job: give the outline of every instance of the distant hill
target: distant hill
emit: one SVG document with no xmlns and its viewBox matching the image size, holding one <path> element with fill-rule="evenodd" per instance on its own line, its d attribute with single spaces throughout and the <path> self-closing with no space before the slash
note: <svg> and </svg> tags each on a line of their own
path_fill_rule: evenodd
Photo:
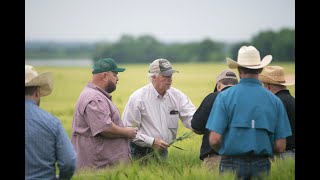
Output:
<svg viewBox="0 0 320 180">
<path fill-rule="evenodd" d="M 94 43 L 74 42 L 43 42 L 31 41 L 27 41 L 25 44 L 25 58 L 28 59 L 49 59 L 53 58 L 57 59 L 62 58 L 60 59 L 71 58 L 92 58 L 95 47 Z"/>
</svg>

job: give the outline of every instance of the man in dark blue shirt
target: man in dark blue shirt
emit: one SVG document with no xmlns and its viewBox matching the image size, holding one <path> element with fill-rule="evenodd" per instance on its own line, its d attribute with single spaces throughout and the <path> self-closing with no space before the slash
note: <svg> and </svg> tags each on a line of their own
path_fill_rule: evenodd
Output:
<svg viewBox="0 0 320 180">
<path fill-rule="evenodd" d="M 207 167 L 210 171 L 214 169 L 219 165 L 220 157 L 217 152 L 210 147 L 209 142 L 209 135 L 210 131 L 209 130 L 205 128 L 209 115 L 215 99 L 218 93 L 221 91 L 225 90 L 234 85 L 238 83 L 238 80 L 234 72 L 228 69 L 226 69 L 219 74 L 216 79 L 216 85 L 213 93 L 210 93 L 210 94 L 206 96 L 193 116 L 193 118 L 191 122 L 191 125 L 195 133 L 202 135 L 203 133 L 202 144 L 200 150 L 200 158 L 203 162 L 203 165 Z"/>
</svg>

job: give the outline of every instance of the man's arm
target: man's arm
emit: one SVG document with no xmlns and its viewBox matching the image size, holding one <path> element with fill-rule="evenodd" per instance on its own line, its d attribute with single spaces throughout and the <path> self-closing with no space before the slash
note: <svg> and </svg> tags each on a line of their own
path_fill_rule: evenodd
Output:
<svg viewBox="0 0 320 180">
<path fill-rule="evenodd" d="M 155 139 L 154 138 L 142 133 L 139 129 L 141 125 L 141 122 L 140 101 L 133 97 L 130 97 L 124 109 L 122 116 L 123 121 L 125 126 L 128 127 L 137 127 L 138 129 L 137 135 L 132 140 L 134 143 L 142 147 L 152 147 L 154 143 Z"/>
<path fill-rule="evenodd" d="M 205 127 L 211 110 L 214 100 L 215 95 L 212 94 L 214 93 L 210 93 L 209 95 L 205 97 L 205 98 L 200 105 L 196 112 L 195 112 L 191 121 L 191 127 L 192 127 L 194 132 L 198 134 L 204 134 L 207 130 Z"/>
<path fill-rule="evenodd" d="M 209 137 L 209 145 L 217 152 L 218 152 L 221 146 L 221 135 L 213 131 L 211 131 Z"/>
<path fill-rule="evenodd" d="M 275 153 L 281 153 L 285 151 L 286 147 L 286 138 L 284 138 L 276 140 L 273 148 Z"/>
<path fill-rule="evenodd" d="M 61 123 L 58 123 L 57 129 L 56 146 L 56 150 L 57 162 L 59 170 L 59 179 L 71 179 L 75 171 L 76 167 L 76 153 L 66 132 L 63 127 Z"/>
<path fill-rule="evenodd" d="M 125 127 L 120 127 L 113 123 L 112 122 L 112 126 L 106 129 L 100 133 L 103 137 L 108 138 L 123 138 L 121 137 L 132 139 L 136 136 L 138 129 L 139 128 Z"/>
<path fill-rule="evenodd" d="M 189 129 L 193 130 L 193 128 L 191 126 L 191 121 L 193 116 L 196 111 L 196 108 L 191 101 L 186 95 L 181 92 L 179 92 L 180 94 L 178 95 L 179 101 L 177 105 L 179 105 L 179 118 L 184 126 Z"/>
</svg>

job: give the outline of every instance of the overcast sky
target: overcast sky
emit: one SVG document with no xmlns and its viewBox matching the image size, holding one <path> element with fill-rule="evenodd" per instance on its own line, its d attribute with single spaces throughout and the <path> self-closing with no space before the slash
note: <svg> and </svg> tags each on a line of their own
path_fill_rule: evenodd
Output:
<svg viewBox="0 0 320 180">
<path fill-rule="evenodd" d="M 200 41 L 206 38 L 210 38 L 211 40 L 232 42 L 241 41 L 247 41 L 259 32 L 267 30 L 277 31 L 285 27 L 291 28 L 295 28 L 295 0 L 25 0 L 25 40 L 76 41 L 86 41 L 90 42 L 103 41 L 116 41 L 124 34 L 134 35 L 135 37 L 148 34 L 153 36 L 163 42 L 183 42 Z"/>
</svg>

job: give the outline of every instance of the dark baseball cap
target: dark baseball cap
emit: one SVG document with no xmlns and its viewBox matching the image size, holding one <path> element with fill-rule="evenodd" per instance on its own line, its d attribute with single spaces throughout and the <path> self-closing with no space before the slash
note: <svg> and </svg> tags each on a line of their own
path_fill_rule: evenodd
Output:
<svg viewBox="0 0 320 180">
<path fill-rule="evenodd" d="M 118 67 L 115 62 L 112 58 L 105 58 L 101 59 L 98 59 L 100 60 L 96 61 L 92 67 L 92 74 L 97 74 L 99 73 L 111 71 L 116 72 L 121 72 L 125 71 L 125 68 Z"/>
</svg>

